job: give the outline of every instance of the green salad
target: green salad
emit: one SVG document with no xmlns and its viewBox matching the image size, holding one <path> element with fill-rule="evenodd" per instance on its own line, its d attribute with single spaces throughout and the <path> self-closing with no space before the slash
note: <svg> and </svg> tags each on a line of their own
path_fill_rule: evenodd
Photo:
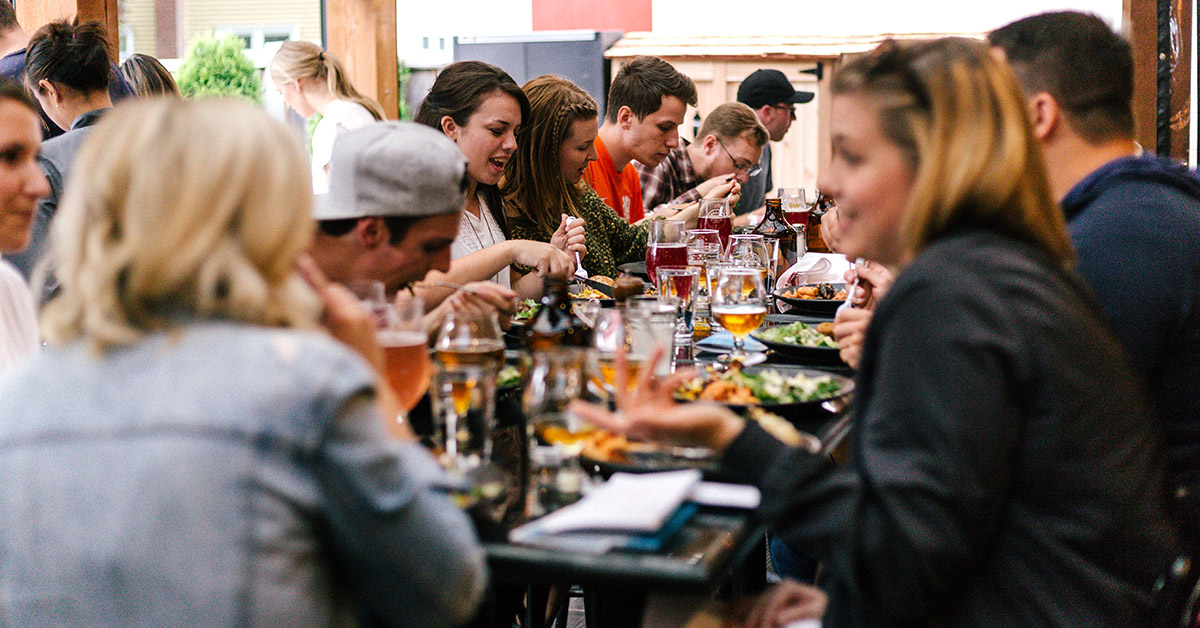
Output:
<svg viewBox="0 0 1200 628">
<path fill-rule="evenodd" d="M 525 321 L 533 318 L 537 311 L 540 302 L 530 299 L 525 299 L 517 303 L 516 313 L 512 317 L 512 321 Z"/>
<path fill-rule="evenodd" d="M 829 375 L 808 376 L 802 373 L 787 375 L 777 371 L 768 369 L 751 373 L 735 370 L 717 374 L 713 373 L 686 381 L 676 394 L 680 399 L 712 401 L 745 405 L 797 403 L 829 399 L 842 393 L 842 383 Z"/>
<path fill-rule="evenodd" d="M 755 337 L 770 342 L 817 348 L 837 348 L 837 344 L 832 337 L 818 331 L 814 326 L 810 326 L 803 322 L 794 322 L 787 324 L 768 328 L 754 333 Z"/>
<path fill-rule="evenodd" d="M 501 388 L 505 388 L 518 386 L 521 381 L 521 370 L 515 366 L 509 365 L 505 365 L 499 372 L 497 376 L 497 386 Z"/>
</svg>

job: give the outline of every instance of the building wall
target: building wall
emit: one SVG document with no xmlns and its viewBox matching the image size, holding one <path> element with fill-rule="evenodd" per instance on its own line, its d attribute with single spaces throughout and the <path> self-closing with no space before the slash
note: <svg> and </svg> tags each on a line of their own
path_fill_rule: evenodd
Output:
<svg viewBox="0 0 1200 628">
<path fill-rule="evenodd" d="M 184 0 L 184 20 L 185 38 L 189 43 L 199 36 L 213 33 L 215 29 L 233 29 L 248 31 L 265 29 L 269 32 L 289 32 L 299 39 L 321 42 L 320 0 Z M 134 39 L 133 51 L 158 56 L 155 46 L 155 28 L 156 22 L 154 0 L 122 0 L 123 31 L 132 27 Z"/>
</svg>

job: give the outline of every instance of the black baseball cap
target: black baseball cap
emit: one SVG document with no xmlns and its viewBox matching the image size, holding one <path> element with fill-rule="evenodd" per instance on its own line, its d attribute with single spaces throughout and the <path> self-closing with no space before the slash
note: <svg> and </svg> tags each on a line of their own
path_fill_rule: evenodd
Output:
<svg viewBox="0 0 1200 628">
<path fill-rule="evenodd" d="M 737 94 L 738 101 L 751 107 L 757 109 L 765 105 L 771 105 L 779 103 L 805 103 L 811 101 L 814 97 L 814 93 L 805 91 L 796 91 L 783 72 L 773 69 L 759 69 L 749 75 L 740 85 Z"/>
</svg>

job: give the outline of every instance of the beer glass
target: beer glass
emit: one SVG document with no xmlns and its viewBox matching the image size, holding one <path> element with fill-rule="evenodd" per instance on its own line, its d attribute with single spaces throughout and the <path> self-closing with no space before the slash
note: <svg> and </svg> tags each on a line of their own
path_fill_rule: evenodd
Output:
<svg viewBox="0 0 1200 628">
<path fill-rule="evenodd" d="M 431 369 L 426 333 L 423 324 L 424 307 L 421 298 L 407 293 L 401 293 L 393 304 L 383 303 L 377 338 L 384 354 L 384 373 L 385 379 L 396 395 L 405 412 L 411 411 L 425 393 L 429 384 Z"/>
<path fill-rule="evenodd" d="M 570 402 L 582 396 L 585 390 L 585 352 L 579 348 L 561 347 L 532 354 L 529 378 L 521 400 L 526 419 L 530 464 L 530 482 L 527 493 L 526 515 L 538 516 L 577 500 L 589 482 L 577 459 L 583 442 L 596 428 L 568 409 Z"/>
<path fill-rule="evenodd" d="M 729 361 L 743 361 L 748 355 L 744 348 L 744 339 L 764 322 L 767 311 L 766 293 L 763 286 L 762 275 L 757 269 L 741 267 L 720 268 L 711 297 L 712 317 L 733 336 L 733 350 L 728 357 Z"/>
<path fill-rule="evenodd" d="M 440 443 L 444 448 L 443 463 L 451 470 L 465 472 L 486 463 L 490 459 L 491 434 L 494 423 L 497 375 L 504 361 L 504 343 L 495 313 L 453 312 L 447 315 L 440 328 L 434 346 L 434 354 L 437 365 L 433 380 L 435 415 L 438 422 Z"/>
</svg>

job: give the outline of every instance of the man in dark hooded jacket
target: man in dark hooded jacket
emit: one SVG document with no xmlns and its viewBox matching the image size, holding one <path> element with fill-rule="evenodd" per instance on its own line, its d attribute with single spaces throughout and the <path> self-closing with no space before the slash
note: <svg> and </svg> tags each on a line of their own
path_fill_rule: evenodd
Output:
<svg viewBox="0 0 1200 628">
<path fill-rule="evenodd" d="M 1148 396 L 1162 422 L 1169 456 L 1168 466 L 1176 487 L 1200 494 L 1200 181 L 1195 174 L 1167 160 L 1143 153 L 1133 139 L 1132 91 L 1132 58 L 1129 45 L 1096 16 L 1063 11 L 1028 17 L 994 31 L 988 39 L 1007 59 L 1027 94 L 1033 127 L 1042 144 L 1052 187 L 1060 200 L 1078 256 L 1077 269 L 1096 294 L 1101 307 L 1113 325 L 1131 366 L 1143 376 Z"/>
</svg>

